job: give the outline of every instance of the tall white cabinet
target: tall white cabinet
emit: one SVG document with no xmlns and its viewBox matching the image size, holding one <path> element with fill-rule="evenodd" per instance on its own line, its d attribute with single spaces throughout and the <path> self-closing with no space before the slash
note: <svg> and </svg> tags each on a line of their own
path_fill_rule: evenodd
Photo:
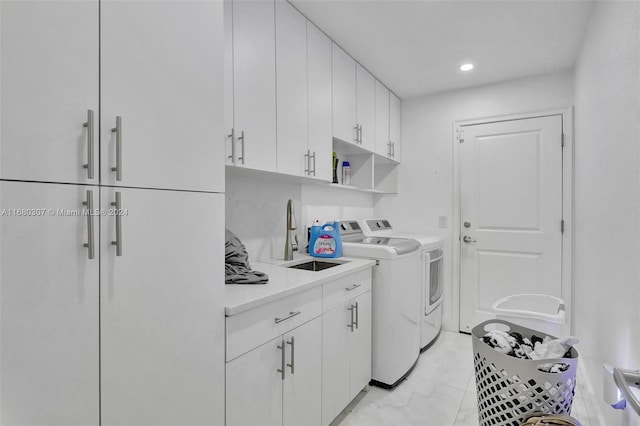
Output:
<svg viewBox="0 0 640 426">
<path fill-rule="evenodd" d="M 224 398 L 223 226 L 224 220 L 223 39 L 222 5 L 218 1 L 129 2 L 97 1 L 77 2 L 1 1 L 1 53 L 0 192 L 0 424 L 27 425 L 224 424 Z"/>
</svg>

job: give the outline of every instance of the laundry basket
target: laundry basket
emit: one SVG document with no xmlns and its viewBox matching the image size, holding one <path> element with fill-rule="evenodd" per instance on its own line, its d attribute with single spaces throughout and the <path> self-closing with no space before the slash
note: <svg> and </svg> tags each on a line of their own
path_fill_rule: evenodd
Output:
<svg viewBox="0 0 640 426">
<path fill-rule="evenodd" d="M 573 347 L 570 351 L 570 357 L 542 360 L 519 359 L 499 352 L 483 342 L 482 338 L 488 330 L 497 329 L 509 332 L 514 331 L 529 339 L 533 335 L 541 336 L 545 334 L 502 320 L 496 319 L 483 322 L 472 329 L 472 338 L 479 421 L 479 426 L 519 426 L 534 414 L 570 414 L 575 390 L 578 353 Z M 547 373 L 538 369 L 542 364 L 561 363 L 567 364 L 568 370 L 557 373 Z"/>
</svg>

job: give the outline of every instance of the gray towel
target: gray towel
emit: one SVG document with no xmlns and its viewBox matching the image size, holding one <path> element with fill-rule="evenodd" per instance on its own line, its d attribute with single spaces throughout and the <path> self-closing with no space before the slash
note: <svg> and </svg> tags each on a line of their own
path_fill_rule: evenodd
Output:
<svg viewBox="0 0 640 426">
<path fill-rule="evenodd" d="M 248 258 L 248 254 L 244 245 L 237 236 L 227 229 L 225 229 L 225 284 L 266 284 L 268 281 L 268 277 L 265 273 L 257 271 L 251 269 Z"/>
</svg>

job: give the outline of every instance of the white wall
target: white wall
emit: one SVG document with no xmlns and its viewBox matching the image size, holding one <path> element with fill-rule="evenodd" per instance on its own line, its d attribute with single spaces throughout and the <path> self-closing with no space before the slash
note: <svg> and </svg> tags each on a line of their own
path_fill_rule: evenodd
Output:
<svg viewBox="0 0 640 426">
<path fill-rule="evenodd" d="M 457 283 L 452 283 L 453 269 L 453 237 L 452 233 L 453 185 L 453 121 L 540 111 L 567 107 L 573 104 L 573 73 L 571 69 L 560 73 L 469 89 L 449 92 L 415 99 L 403 100 L 402 111 L 402 163 L 399 170 L 399 185 L 400 193 L 396 196 L 384 196 L 375 205 L 375 215 L 389 218 L 394 226 L 401 231 L 433 232 L 445 240 L 445 292 L 444 297 L 443 328 L 458 331 L 458 298 Z M 447 229 L 438 229 L 438 216 L 446 216 Z"/>
<path fill-rule="evenodd" d="M 601 401 L 601 366 L 604 362 L 623 367 L 640 369 L 640 95 L 640 8 L 638 2 L 599 2 L 594 11 L 576 68 L 575 90 L 576 94 L 575 111 L 575 179 L 574 302 L 575 334 L 581 338 L 579 350 L 595 389 L 597 399 Z M 602 404 L 601 410 L 605 416 L 607 425 L 620 425 L 622 414 Z"/>
<path fill-rule="evenodd" d="M 298 236 L 301 252 L 306 248 L 306 229 L 316 219 L 322 223 L 338 219 L 360 219 L 373 217 L 373 195 L 326 185 L 296 183 L 291 178 L 281 177 L 271 174 L 241 170 L 226 174 L 226 227 L 237 235 L 245 245 L 249 254 L 249 261 L 254 260 L 283 257 L 286 238 L 286 208 L 288 199 L 292 199 L 298 228 L 295 232 Z"/>
</svg>

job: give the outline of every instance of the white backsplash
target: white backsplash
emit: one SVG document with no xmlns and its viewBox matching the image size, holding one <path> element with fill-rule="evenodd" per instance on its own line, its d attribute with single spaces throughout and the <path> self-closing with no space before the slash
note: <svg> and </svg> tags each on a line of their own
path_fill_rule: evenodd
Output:
<svg viewBox="0 0 640 426">
<path fill-rule="evenodd" d="M 373 217 L 374 195 L 327 185 L 294 183 L 287 182 L 285 178 L 277 178 L 270 175 L 253 173 L 243 176 L 238 173 L 226 174 L 226 203 L 225 226 L 240 238 L 248 250 L 250 261 L 273 258 L 283 258 L 286 235 L 286 206 L 289 199 L 293 200 L 298 229 L 294 232 L 298 237 L 301 252 L 306 248 L 306 229 L 316 218 L 322 223 L 338 219 L 360 219 Z"/>
</svg>

